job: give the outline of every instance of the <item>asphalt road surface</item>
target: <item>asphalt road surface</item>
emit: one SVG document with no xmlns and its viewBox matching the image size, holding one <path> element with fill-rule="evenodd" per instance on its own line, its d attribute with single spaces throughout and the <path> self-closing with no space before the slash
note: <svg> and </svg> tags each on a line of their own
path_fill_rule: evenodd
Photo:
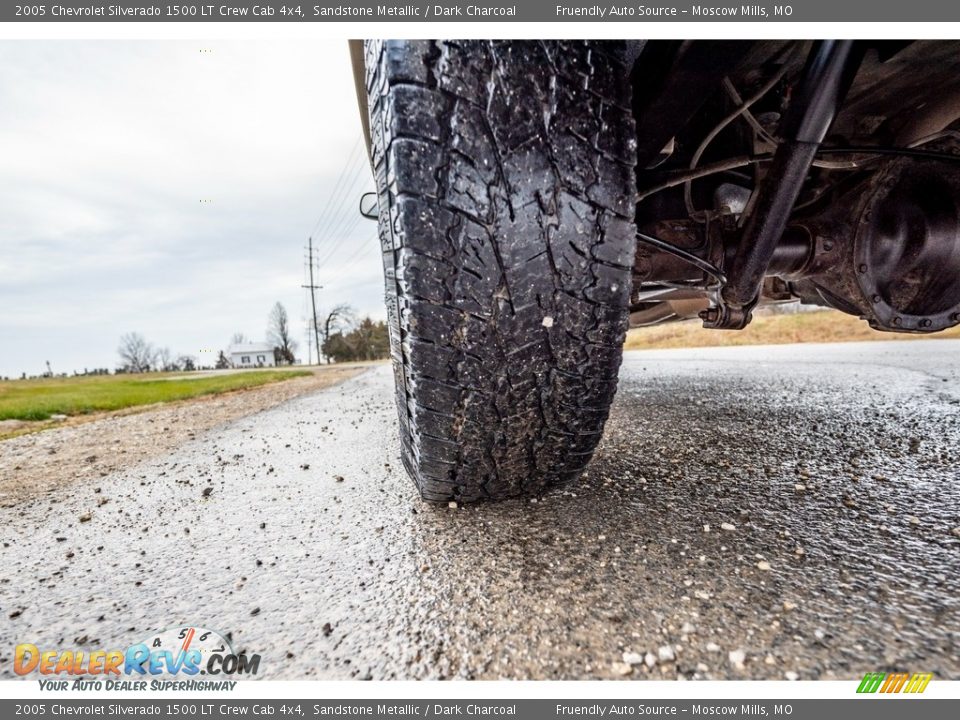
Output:
<svg viewBox="0 0 960 720">
<path fill-rule="evenodd" d="M 627 353 L 608 433 L 586 476 L 576 485 L 541 498 L 455 508 L 422 504 L 399 464 L 390 368 L 380 366 L 346 383 L 204 433 L 165 458 L 0 511 L 0 674 L 11 677 L 13 645 L 29 641 L 48 648 L 124 648 L 163 626 L 197 624 L 231 633 L 235 648 L 262 655 L 259 677 L 282 679 L 339 678 L 859 678 L 863 672 L 904 669 L 960 680 L 960 340 L 712 349 Z"/>
</svg>

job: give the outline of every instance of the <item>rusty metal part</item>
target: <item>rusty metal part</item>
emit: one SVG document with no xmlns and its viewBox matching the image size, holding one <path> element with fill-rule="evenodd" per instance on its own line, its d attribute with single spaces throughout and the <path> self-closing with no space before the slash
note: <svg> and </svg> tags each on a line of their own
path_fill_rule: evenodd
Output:
<svg viewBox="0 0 960 720">
<path fill-rule="evenodd" d="M 685 298 L 673 298 L 658 302 L 646 304 L 635 310 L 631 311 L 629 319 L 631 328 L 648 326 L 670 321 L 692 319 L 698 316 L 709 304 L 710 300 L 706 296 L 702 295 L 697 297 Z"/>
<path fill-rule="evenodd" d="M 926 333 L 944 329 L 960 323 L 960 170 L 945 164 L 934 165 L 911 157 L 890 161 L 862 187 L 845 194 L 832 214 L 806 223 L 817 247 L 806 273 L 806 279 L 796 283 L 792 289 L 804 299 L 863 316 L 877 330 Z"/>
<path fill-rule="evenodd" d="M 736 253 L 735 237 L 724 232 L 718 224 L 712 224 L 706 232 L 701 224 L 691 221 L 665 221 L 653 224 L 649 232 L 639 235 L 653 236 L 687 254 L 693 255 L 722 272 L 724 268 L 729 268 Z M 704 270 L 673 252 L 659 250 L 656 246 L 639 241 L 633 279 L 638 287 L 643 283 L 655 283 L 698 282 L 705 287 L 711 279 Z M 802 276 L 808 263 L 812 257 L 812 238 L 808 229 L 801 225 L 786 229 L 774 251 L 767 269 L 767 275 L 788 278 L 798 278 Z"/>
</svg>

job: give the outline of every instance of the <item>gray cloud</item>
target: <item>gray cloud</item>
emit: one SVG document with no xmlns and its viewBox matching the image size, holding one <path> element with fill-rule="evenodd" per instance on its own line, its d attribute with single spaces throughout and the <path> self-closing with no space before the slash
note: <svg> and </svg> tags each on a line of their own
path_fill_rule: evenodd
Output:
<svg viewBox="0 0 960 720">
<path fill-rule="evenodd" d="M 0 375 L 41 372 L 47 359 L 57 372 L 115 365 L 119 335 L 132 329 L 175 352 L 194 354 L 223 347 L 235 330 L 263 338 L 268 310 L 277 299 L 285 304 L 301 330 L 305 325 L 303 248 L 346 165 L 355 192 L 334 207 L 317 240 L 321 259 L 330 256 L 318 275 L 320 305 L 348 301 L 361 312 L 384 317 L 375 223 L 356 218 L 359 192 L 373 190 L 369 169 L 360 159 L 360 125 L 345 42 L 303 41 L 143 41 L 7 41 L 0 43 L 0 343 Z M 300 331 L 301 353 L 305 357 L 305 331 Z"/>
</svg>

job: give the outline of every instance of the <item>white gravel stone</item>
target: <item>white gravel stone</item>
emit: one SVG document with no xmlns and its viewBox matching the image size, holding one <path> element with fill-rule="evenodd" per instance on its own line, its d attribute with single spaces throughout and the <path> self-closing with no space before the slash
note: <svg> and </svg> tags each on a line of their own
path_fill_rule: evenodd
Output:
<svg viewBox="0 0 960 720">
<path fill-rule="evenodd" d="M 638 665 L 643 664 L 644 658 L 642 654 L 635 652 L 624 652 L 622 655 L 623 662 L 632 665 Z"/>
<path fill-rule="evenodd" d="M 673 647 L 669 645 L 665 645 L 658 648 L 657 654 L 660 662 L 671 662 L 675 660 L 675 653 Z"/>
<path fill-rule="evenodd" d="M 725 522 L 720 525 L 721 529 L 728 532 L 732 532 L 736 530 L 736 526 L 731 523 Z"/>
<path fill-rule="evenodd" d="M 745 650 L 740 649 L 739 649 L 728 652 L 728 657 L 730 664 L 737 669 L 743 669 L 746 656 Z"/>
</svg>

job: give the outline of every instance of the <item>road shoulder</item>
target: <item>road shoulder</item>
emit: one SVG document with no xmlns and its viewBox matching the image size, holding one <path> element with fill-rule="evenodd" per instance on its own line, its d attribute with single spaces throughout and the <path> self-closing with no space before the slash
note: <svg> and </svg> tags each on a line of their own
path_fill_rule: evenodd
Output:
<svg viewBox="0 0 960 720">
<path fill-rule="evenodd" d="M 337 385 L 364 372 L 367 366 L 354 364 L 319 368 L 315 374 L 252 388 L 168 403 L 68 419 L 62 426 L 0 441 L 0 506 L 7 507 L 50 493 L 76 482 L 95 483 L 106 476 L 167 452 L 195 438 L 198 434 L 231 421 L 267 410 L 297 397 Z"/>
</svg>

